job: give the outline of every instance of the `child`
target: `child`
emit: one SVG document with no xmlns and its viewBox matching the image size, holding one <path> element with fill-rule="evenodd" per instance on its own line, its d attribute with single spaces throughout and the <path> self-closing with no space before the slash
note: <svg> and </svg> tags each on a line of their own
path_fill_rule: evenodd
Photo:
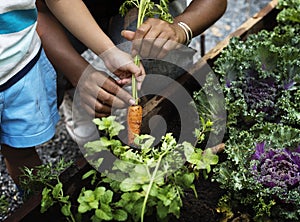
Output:
<svg viewBox="0 0 300 222">
<path fill-rule="evenodd" d="M 14 0 L 12 1 L 2 1 L 0 5 L 0 110 L 1 114 L 0 125 L 0 133 L 1 153 L 4 157 L 5 162 L 9 173 L 16 184 L 19 185 L 19 177 L 22 173 L 21 168 L 25 167 L 32 168 L 42 163 L 34 147 L 43 143 L 54 137 L 55 132 L 55 126 L 59 119 L 59 116 L 56 104 L 56 74 L 52 66 L 46 57 L 41 45 L 41 41 L 36 32 L 37 16 L 37 12 L 35 4 L 35 0 Z"/>
</svg>

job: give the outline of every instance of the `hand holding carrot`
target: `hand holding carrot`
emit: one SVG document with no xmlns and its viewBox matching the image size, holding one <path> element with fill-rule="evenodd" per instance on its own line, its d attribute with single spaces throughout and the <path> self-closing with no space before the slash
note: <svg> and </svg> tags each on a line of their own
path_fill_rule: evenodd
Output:
<svg viewBox="0 0 300 222">
<path fill-rule="evenodd" d="M 133 58 L 127 53 L 121 50 L 116 47 L 113 47 L 100 55 L 101 58 L 104 62 L 107 68 L 113 73 L 121 79 L 117 81 L 120 85 L 124 85 L 130 83 L 132 78 L 131 79 L 132 75 L 134 75 L 137 81 L 137 89 L 140 89 L 145 76 L 145 71 L 142 65 L 143 64 L 136 65 L 134 62 Z"/>
<path fill-rule="evenodd" d="M 77 88 L 80 95 L 81 105 L 89 114 L 98 118 L 111 115 L 112 108 L 125 108 L 129 105 L 134 105 L 135 101 L 129 92 L 122 88 L 122 85 L 118 84 L 114 79 L 110 77 L 107 73 L 90 68 L 89 70 L 86 70 L 85 77 L 83 80 L 78 83 Z"/>
</svg>

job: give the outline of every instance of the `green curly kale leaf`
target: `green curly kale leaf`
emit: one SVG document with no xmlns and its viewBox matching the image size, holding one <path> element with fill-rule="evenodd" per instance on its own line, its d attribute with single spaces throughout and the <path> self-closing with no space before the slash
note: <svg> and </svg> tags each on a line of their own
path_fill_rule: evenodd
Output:
<svg viewBox="0 0 300 222">
<path fill-rule="evenodd" d="M 220 57 L 216 60 L 214 69 L 216 73 L 220 75 L 220 80 L 224 87 L 226 107 L 228 114 L 228 124 L 248 128 L 254 124 L 262 121 L 275 122 L 279 122 L 291 125 L 300 124 L 300 105 L 299 101 L 300 85 L 300 63 L 299 59 L 300 47 L 300 36 L 296 33 L 300 33 L 300 25 L 291 26 L 277 27 L 272 32 L 262 31 L 257 34 L 250 35 L 246 41 L 242 41 L 237 38 L 231 39 L 230 44 L 221 52 Z"/>
</svg>

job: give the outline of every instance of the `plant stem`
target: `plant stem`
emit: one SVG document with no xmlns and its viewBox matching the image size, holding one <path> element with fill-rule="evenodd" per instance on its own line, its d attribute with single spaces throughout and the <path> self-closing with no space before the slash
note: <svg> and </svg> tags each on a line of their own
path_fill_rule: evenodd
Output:
<svg viewBox="0 0 300 222">
<path fill-rule="evenodd" d="M 158 169 L 160 165 L 162 159 L 169 151 L 169 149 L 167 150 L 160 156 L 159 157 L 159 158 L 153 173 L 151 177 L 151 179 L 146 193 L 144 201 L 142 206 L 141 215 L 141 222 L 145 221 L 144 220 L 144 217 L 146 206 L 150 193 L 152 187 L 158 171 Z"/>
<path fill-rule="evenodd" d="M 145 0 L 140 0 L 138 7 L 139 11 L 138 9 L 137 27 L 138 28 L 140 27 L 143 22 L 147 8 L 147 1 Z M 137 88 L 136 79 L 134 75 L 132 75 L 132 96 L 135 101 L 136 104 L 138 104 L 138 97 Z M 140 66 L 140 59 L 138 55 L 137 54 L 134 58 L 134 61 L 135 65 Z"/>
<path fill-rule="evenodd" d="M 137 88 L 136 79 L 134 75 L 132 75 L 132 96 L 135 101 L 135 104 L 138 104 L 138 97 Z M 140 64 L 140 60 L 138 55 L 137 54 L 134 58 L 134 62 L 138 67 Z"/>
</svg>

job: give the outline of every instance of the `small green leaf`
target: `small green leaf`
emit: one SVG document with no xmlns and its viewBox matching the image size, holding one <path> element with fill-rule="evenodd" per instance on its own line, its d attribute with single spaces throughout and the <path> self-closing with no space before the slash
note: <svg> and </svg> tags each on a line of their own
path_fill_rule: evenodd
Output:
<svg viewBox="0 0 300 222">
<path fill-rule="evenodd" d="M 107 190 L 104 194 L 100 196 L 100 200 L 101 204 L 108 204 L 112 202 L 113 192 L 111 190 Z"/>
<path fill-rule="evenodd" d="M 55 186 L 52 191 L 52 194 L 55 199 L 58 199 L 59 196 L 61 191 L 62 191 L 62 186 L 63 186 L 61 182 L 58 182 Z"/>
<path fill-rule="evenodd" d="M 93 200 L 95 201 L 88 202 L 88 205 L 91 207 L 89 208 L 96 209 L 99 207 L 99 203 L 98 200 Z"/>
<path fill-rule="evenodd" d="M 91 170 L 89 171 L 82 176 L 83 181 L 85 179 L 86 179 L 91 176 L 96 174 L 98 172 L 95 170 Z"/>
<path fill-rule="evenodd" d="M 165 206 L 162 202 L 163 201 L 159 201 L 156 208 L 158 217 L 160 220 L 164 220 L 167 217 L 168 213 L 169 207 Z"/>
<path fill-rule="evenodd" d="M 79 204 L 81 205 L 78 206 L 78 212 L 81 213 L 85 213 L 90 210 L 92 209 L 90 207 L 87 203 L 83 202 Z"/>
<path fill-rule="evenodd" d="M 100 186 L 96 188 L 93 193 L 94 193 L 95 197 L 96 200 L 100 200 L 101 196 L 104 195 L 104 194 L 106 190 L 106 188 L 101 186 Z"/>
<path fill-rule="evenodd" d="M 117 221 L 126 221 L 128 217 L 127 212 L 123 210 L 119 209 L 118 209 L 114 211 L 113 215 L 113 219 Z"/>
<path fill-rule="evenodd" d="M 127 178 L 121 182 L 120 186 L 120 190 L 124 192 L 135 191 L 135 190 L 139 190 L 141 186 L 138 183 L 135 179 L 131 178 Z"/>
<path fill-rule="evenodd" d="M 108 213 L 104 211 L 101 209 L 96 209 L 95 212 L 96 217 L 99 217 L 97 218 L 105 220 L 109 221 L 107 220 L 112 220 L 113 218 L 112 213 Z"/>
<path fill-rule="evenodd" d="M 66 204 L 61 207 L 61 211 L 63 215 L 67 217 L 71 215 L 71 203 L 67 203 L 69 204 Z"/>
</svg>

